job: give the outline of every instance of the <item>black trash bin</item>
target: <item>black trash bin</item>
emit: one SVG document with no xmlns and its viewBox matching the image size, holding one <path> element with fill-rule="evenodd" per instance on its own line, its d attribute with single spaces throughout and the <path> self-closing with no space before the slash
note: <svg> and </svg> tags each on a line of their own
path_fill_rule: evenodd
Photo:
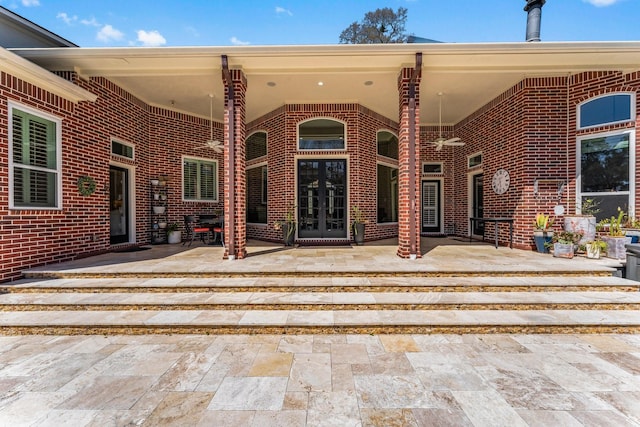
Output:
<svg viewBox="0 0 640 427">
<path fill-rule="evenodd" d="M 625 244 L 626 252 L 626 269 L 625 278 L 636 281 L 640 281 L 640 244 Z"/>
</svg>

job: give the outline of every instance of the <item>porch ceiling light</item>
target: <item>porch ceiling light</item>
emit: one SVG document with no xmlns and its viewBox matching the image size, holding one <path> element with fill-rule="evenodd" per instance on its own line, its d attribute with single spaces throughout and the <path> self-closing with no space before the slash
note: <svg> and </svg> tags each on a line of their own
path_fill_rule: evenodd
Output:
<svg viewBox="0 0 640 427">
<path fill-rule="evenodd" d="M 324 82 L 320 81 L 318 81 L 317 85 L 319 86 L 323 86 L 324 84 Z"/>
<path fill-rule="evenodd" d="M 272 81 L 270 81 L 266 83 L 267 85 L 267 86 L 271 87 L 275 87 L 276 85 L 276 83 Z"/>
<path fill-rule="evenodd" d="M 374 82 L 370 80 L 366 81 L 364 83 L 365 86 L 370 86 L 374 84 Z"/>
</svg>

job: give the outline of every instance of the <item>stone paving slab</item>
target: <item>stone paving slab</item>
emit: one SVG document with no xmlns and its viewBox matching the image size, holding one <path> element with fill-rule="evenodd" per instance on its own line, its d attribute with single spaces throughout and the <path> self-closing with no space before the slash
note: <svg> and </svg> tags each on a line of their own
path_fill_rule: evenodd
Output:
<svg viewBox="0 0 640 427">
<path fill-rule="evenodd" d="M 70 336 L 24 336 L 0 337 L 0 425 L 103 426 L 107 425 L 256 426 L 297 426 L 338 425 L 389 426 L 457 425 L 634 426 L 640 424 L 640 371 L 640 335 L 340 335 L 287 336 L 276 335 Z"/>
</svg>

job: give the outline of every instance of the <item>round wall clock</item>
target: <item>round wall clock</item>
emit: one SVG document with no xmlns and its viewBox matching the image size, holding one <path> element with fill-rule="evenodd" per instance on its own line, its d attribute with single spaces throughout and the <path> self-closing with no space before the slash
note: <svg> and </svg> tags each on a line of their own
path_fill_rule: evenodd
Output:
<svg viewBox="0 0 640 427">
<path fill-rule="evenodd" d="M 492 187 L 493 191 L 497 194 L 501 194 L 505 193 L 508 189 L 510 184 L 510 177 L 508 171 L 504 169 L 498 169 L 493 176 L 492 183 Z"/>
</svg>

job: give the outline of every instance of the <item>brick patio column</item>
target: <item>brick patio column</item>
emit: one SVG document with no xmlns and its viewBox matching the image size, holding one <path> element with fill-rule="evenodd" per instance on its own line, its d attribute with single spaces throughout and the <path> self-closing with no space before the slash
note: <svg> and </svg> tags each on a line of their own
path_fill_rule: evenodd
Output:
<svg viewBox="0 0 640 427">
<path fill-rule="evenodd" d="M 419 221 L 420 217 L 419 194 L 420 171 L 419 164 L 419 92 L 420 77 L 419 67 L 417 69 L 403 67 L 398 78 L 399 104 L 399 199 L 398 226 L 398 244 L 397 255 L 403 258 L 408 258 L 413 255 L 421 257 L 420 244 L 420 234 Z"/>
<path fill-rule="evenodd" d="M 223 78 L 225 85 L 224 143 L 224 201 L 225 223 L 225 259 L 232 255 L 237 259 L 242 259 L 246 257 L 246 162 L 245 156 L 246 148 L 245 144 L 246 134 L 245 121 L 247 80 L 242 70 L 227 70 L 227 74 L 223 68 Z"/>
</svg>

